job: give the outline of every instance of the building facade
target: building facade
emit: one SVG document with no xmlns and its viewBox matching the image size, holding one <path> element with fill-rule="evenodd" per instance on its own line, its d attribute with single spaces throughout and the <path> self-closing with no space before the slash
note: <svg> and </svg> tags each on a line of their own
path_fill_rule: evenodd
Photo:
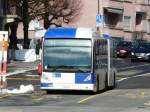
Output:
<svg viewBox="0 0 150 112">
<path fill-rule="evenodd" d="M 100 27 L 102 32 L 105 33 L 107 33 L 113 38 L 128 40 L 140 39 L 149 40 L 150 38 L 150 0 L 99 0 L 99 11 L 102 16 L 103 14 L 104 20 L 103 18 L 103 23 Z M 98 12 L 98 0 L 82 0 L 83 2 L 83 7 L 82 9 L 80 18 L 76 21 L 69 24 L 70 25 L 76 27 L 96 27 L 96 16 Z"/>
<path fill-rule="evenodd" d="M 64 24 L 63 26 L 80 27 L 90 27 L 95 28 L 97 27 L 96 22 L 96 15 L 98 14 L 98 10 L 100 14 L 103 15 L 103 23 L 100 27 L 102 33 L 107 33 L 113 38 L 120 40 L 127 40 L 131 41 L 135 39 L 139 39 L 150 40 L 150 0 L 87 0 L 82 0 L 83 4 L 83 6 L 81 10 L 80 15 L 76 20 L 68 24 Z M 17 32 L 18 38 L 23 38 L 23 27 L 21 23 L 20 22 L 18 29 L 18 34 Z M 36 33 L 32 30 L 33 31 L 29 31 L 29 38 L 34 38 L 35 34 Z M 98 8 L 98 1 L 99 1 L 99 11 Z"/>
<path fill-rule="evenodd" d="M 13 7 L 10 8 L 8 4 L 8 0 L 0 0 L 0 22 L 1 20 L 0 25 L 0 29 L 1 31 L 5 31 L 9 29 L 7 29 L 7 24 L 12 23 L 10 22 L 14 22 L 15 18 L 18 18 L 16 9 L 17 8 Z"/>
</svg>

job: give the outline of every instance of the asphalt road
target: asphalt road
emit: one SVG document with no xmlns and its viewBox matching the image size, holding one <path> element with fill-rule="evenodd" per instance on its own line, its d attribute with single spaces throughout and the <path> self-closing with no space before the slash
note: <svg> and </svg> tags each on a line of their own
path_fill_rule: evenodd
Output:
<svg viewBox="0 0 150 112">
<path fill-rule="evenodd" d="M 116 64 L 115 64 L 117 68 L 118 72 L 117 77 L 118 83 L 117 81 L 117 86 L 115 89 L 106 91 L 100 91 L 99 93 L 95 94 L 94 94 L 90 92 L 86 92 L 80 91 L 82 92 L 68 91 L 55 91 L 50 94 L 47 94 L 39 89 L 39 80 L 37 76 L 36 78 L 36 73 L 35 71 L 31 71 L 23 74 L 17 74 L 20 76 L 12 76 L 8 78 L 8 87 L 11 89 L 17 87 L 15 88 L 19 87 L 16 85 L 25 84 L 33 84 L 35 88 L 35 92 L 31 94 L 13 95 L 8 95 L 1 97 L 0 98 L 0 112 L 10 112 L 10 110 L 13 112 L 42 112 L 40 111 L 47 112 L 111 112 L 145 112 L 149 112 L 150 110 L 150 68 L 150 63 L 145 62 L 141 62 L 131 63 L 129 59 L 124 60 L 120 59 L 117 59 Z"/>
</svg>

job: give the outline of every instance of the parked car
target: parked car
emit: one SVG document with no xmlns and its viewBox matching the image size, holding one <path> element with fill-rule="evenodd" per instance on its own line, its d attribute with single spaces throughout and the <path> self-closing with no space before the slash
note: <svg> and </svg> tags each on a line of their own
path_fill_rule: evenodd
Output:
<svg viewBox="0 0 150 112">
<path fill-rule="evenodd" d="M 123 58 L 127 58 L 126 57 L 130 56 L 132 49 L 132 42 L 126 41 L 120 41 L 117 46 L 116 48 L 116 52 L 115 50 L 117 57 Z"/>
<path fill-rule="evenodd" d="M 132 51 L 131 54 L 131 60 L 132 62 L 140 60 L 145 60 L 150 61 L 150 43 L 140 43 L 134 46 Z"/>
</svg>

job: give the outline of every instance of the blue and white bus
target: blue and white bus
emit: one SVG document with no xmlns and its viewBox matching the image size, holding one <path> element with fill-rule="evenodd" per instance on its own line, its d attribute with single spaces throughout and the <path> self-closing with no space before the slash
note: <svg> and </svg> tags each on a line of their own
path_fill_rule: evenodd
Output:
<svg viewBox="0 0 150 112">
<path fill-rule="evenodd" d="M 113 65 L 113 61 L 111 52 L 110 52 L 112 48 L 111 39 L 105 39 L 101 37 L 94 36 L 93 33 L 92 29 L 88 28 L 65 28 L 59 27 L 61 28 L 49 28 L 45 34 L 43 41 L 42 48 L 43 53 L 42 54 L 42 64 L 41 85 L 41 89 L 49 92 L 51 90 L 84 90 L 97 92 L 98 91 L 104 89 L 108 87 L 115 87 L 115 77 L 116 71 Z"/>
</svg>

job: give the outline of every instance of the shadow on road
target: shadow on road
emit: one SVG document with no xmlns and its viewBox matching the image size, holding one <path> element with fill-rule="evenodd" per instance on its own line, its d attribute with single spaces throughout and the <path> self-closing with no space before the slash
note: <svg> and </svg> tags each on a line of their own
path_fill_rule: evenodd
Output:
<svg viewBox="0 0 150 112">
<path fill-rule="evenodd" d="M 129 60 L 131 59 L 121 59 L 116 61 L 116 67 L 118 71 L 117 77 L 119 81 L 118 82 L 116 90 L 117 89 L 150 89 L 150 63 L 148 62 L 142 61 L 138 62 L 134 62 L 134 63 Z"/>
<path fill-rule="evenodd" d="M 67 91 L 69 90 L 64 91 L 60 90 L 50 90 L 52 91 L 48 91 L 47 94 L 51 94 L 52 96 L 52 94 L 59 95 L 59 94 L 64 95 L 92 95 L 99 94 L 105 92 L 105 90 L 101 90 L 101 91 L 94 93 L 96 92 L 88 91 L 75 91 L 71 90 Z"/>
<path fill-rule="evenodd" d="M 118 82 L 116 90 L 117 89 L 150 89 L 150 76 L 140 76 L 138 77 L 133 77 L 123 80 L 120 82 Z"/>
</svg>

